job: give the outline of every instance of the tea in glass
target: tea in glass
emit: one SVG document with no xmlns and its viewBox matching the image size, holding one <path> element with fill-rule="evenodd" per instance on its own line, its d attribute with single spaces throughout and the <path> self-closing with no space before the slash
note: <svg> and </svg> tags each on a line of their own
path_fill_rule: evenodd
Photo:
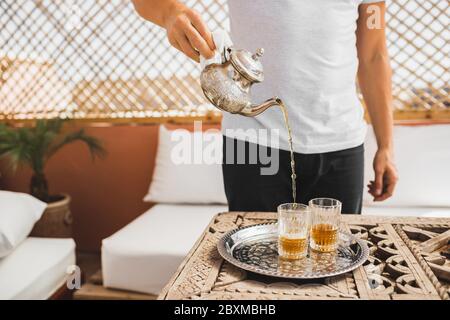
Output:
<svg viewBox="0 0 450 320">
<path fill-rule="evenodd" d="M 318 198 L 312 199 L 309 203 L 312 217 L 310 236 L 310 245 L 311 249 L 321 252 L 331 252 L 336 250 L 338 245 L 338 239 L 341 210 L 342 205 L 341 202 L 335 199 L 327 198 Z"/>
<path fill-rule="evenodd" d="M 283 204 L 278 207 L 278 253 L 281 258 L 293 260 L 302 258 L 306 256 L 308 247 L 308 240 L 310 224 L 310 211 L 307 205 L 293 203 L 286 203 L 288 204 Z"/>
</svg>

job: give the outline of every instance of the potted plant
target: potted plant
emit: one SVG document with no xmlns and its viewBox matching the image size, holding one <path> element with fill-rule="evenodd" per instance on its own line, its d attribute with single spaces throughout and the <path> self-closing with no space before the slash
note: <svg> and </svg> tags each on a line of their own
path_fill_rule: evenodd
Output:
<svg viewBox="0 0 450 320">
<path fill-rule="evenodd" d="M 69 207 L 70 203 L 70 195 L 64 194 L 50 195 L 47 180 L 45 174 L 45 167 L 48 160 L 62 148 L 71 143 L 78 141 L 85 143 L 88 148 L 93 159 L 97 156 L 104 156 L 106 153 L 100 141 L 96 138 L 85 133 L 83 129 L 70 132 L 62 129 L 65 120 L 59 119 L 51 119 L 47 120 L 37 120 L 34 126 L 30 127 L 23 127 L 15 128 L 4 124 L 0 124 L 0 157 L 7 157 L 9 160 L 14 171 L 20 165 L 28 165 L 32 170 L 32 175 L 29 187 L 29 193 L 35 197 L 49 204 L 42 217 L 36 224 L 31 234 L 34 236 L 57 237 L 72 237 L 72 218 Z"/>
</svg>

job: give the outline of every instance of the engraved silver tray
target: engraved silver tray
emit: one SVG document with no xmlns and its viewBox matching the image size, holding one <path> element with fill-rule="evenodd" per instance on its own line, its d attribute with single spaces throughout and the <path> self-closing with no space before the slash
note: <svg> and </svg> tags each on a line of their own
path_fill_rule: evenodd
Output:
<svg viewBox="0 0 450 320">
<path fill-rule="evenodd" d="M 285 260 L 279 259 L 277 248 L 277 225 L 274 223 L 265 223 L 241 228 L 230 231 L 222 237 L 217 246 L 219 253 L 225 260 L 234 265 L 245 270 L 264 275 L 283 278 L 298 279 L 313 279 L 334 276 L 351 271 L 362 265 L 367 259 L 369 255 L 369 250 L 366 242 L 351 235 L 345 232 L 339 232 L 339 245 L 336 253 L 320 253 L 309 250 L 307 257 L 299 260 Z"/>
</svg>

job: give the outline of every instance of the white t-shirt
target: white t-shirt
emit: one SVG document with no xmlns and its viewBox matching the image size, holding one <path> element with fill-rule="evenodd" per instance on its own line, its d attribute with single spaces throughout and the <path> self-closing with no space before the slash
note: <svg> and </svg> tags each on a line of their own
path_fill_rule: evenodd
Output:
<svg viewBox="0 0 450 320">
<path fill-rule="evenodd" d="M 381 2 L 377 0 L 255 0 L 251 1 L 235 0 L 228 0 L 231 25 L 231 38 L 235 48 L 253 51 L 261 47 L 265 50 L 262 60 L 265 77 L 264 81 L 253 85 L 251 91 L 253 103 L 259 103 L 274 96 L 280 97 L 287 106 L 292 130 L 295 153 L 320 153 L 341 150 L 354 147 L 363 143 L 366 132 L 366 124 L 363 117 L 363 108 L 357 96 L 356 79 L 358 64 L 355 33 L 357 26 L 358 6 L 363 3 Z M 279 129 L 279 149 L 289 150 L 286 131 L 281 111 L 275 106 L 255 117 L 247 117 L 224 113 L 222 125 L 225 136 L 248 140 L 245 131 L 249 129 Z M 275 146 L 261 134 L 257 143 Z"/>
</svg>

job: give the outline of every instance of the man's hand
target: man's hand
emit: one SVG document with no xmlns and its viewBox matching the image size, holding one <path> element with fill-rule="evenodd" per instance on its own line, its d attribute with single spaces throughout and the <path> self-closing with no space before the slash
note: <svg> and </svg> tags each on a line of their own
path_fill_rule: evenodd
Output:
<svg viewBox="0 0 450 320">
<path fill-rule="evenodd" d="M 368 192 L 374 197 L 374 201 L 383 201 L 387 199 L 392 196 L 398 179 L 397 169 L 396 168 L 393 161 L 392 151 L 385 149 L 378 149 L 374 158 L 373 166 L 375 173 L 375 180 L 370 182 L 368 186 L 369 190 Z"/>
<path fill-rule="evenodd" d="M 177 4 L 175 8 L 173 8 L 165 20 L 163 25 L 167 32 L 169 43 L 195 61 L 199 63 L 199 54 L 206 58 L 213 58 L 215 46 L 211 34 L 199 13 L 181 4 Z"/>
<path fill-rule="evenodd" d="M 186 6 L 178 0 L 132 0 L 136 10 L 141 17 L 158 25 L 166 29 L 170 44 L 194 60 L 198 62 L 200 54 L 206 58 L 212 58 L 214 54 L 215 46 L 210 32 L 199 14 Z"/>
</svg>

